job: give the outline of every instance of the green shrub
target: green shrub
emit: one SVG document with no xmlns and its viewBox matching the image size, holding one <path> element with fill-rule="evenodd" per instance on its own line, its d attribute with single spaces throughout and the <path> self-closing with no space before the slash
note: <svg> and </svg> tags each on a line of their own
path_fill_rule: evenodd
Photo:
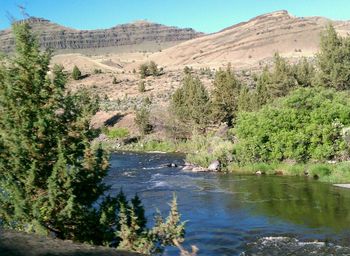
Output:
<svg viewBox="0 0 350 256">
<path fill-rule="evenodd" d="M 121 139 L 125 138 L 129 136 L 129 132 L 127 128 L 108 128 L 105 132 L 106 136 L 110 139 Z"/>
<path fill-rule="evenodd" d="M 260 111 L 248 113 L 244 111 L 239 115 L 235 131 L 239 141 L 237 148 L 237 156 L 242 163 L 255 162 L 276 162 L 291 159 L 301 162 L 305 162 L 311 160 L 323 161 L 331 159 L 340 159 L 348 157 L 349 151 L 347 144 L 342 135 L 342 127 L 350 125 L 350 102 L 348 93 L 317 88 L 304 88 L 295 91 L 285 98 L 279 100 L 274 103 L 264 107 Z"/>
<path fill-rule="evenodd" d="M 75 80 L 79 80 L 81 77 L 81 72 L 77 66 L 75 65 L 72 72 L 72 78 Z"/>
</svg>

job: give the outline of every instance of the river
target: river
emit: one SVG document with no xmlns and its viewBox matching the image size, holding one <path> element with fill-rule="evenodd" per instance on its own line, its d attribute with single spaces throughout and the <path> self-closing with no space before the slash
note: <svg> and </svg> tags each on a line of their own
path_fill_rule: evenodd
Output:
<svg viewBox="0 0 350 256">
<path fill-rule="evenodd" d="M 165 216 L 170 208 L 167 203 L 171 201 L 174 192 L 177 196 L 179 207 L 183 220 L 187 220 L 185 246 L 196 245 L 199 249 L 199 255 L 350 255 L 350 190 L 338 188 L 311 179 L 298 177 L 258 176 L 239 176 L 234 174 L 214 173 L 198 173 L 184 172 L 179 168 L 173 168 L 163 167 L 168 163 L 183 164 L 183 156 L 178 154 L 160 154 L 122 152 L 111 154 L 111 169 L 104 182 L 111 186 L 111 191 L 114 195 L 122 189 L 130 198 L 137 192 L 144 204 L 150 225 L 152 225 L 153 215 L 158 208 Z M 179 255 L 176 248 L 166 248 L 164 255 Z"/>
</svg>

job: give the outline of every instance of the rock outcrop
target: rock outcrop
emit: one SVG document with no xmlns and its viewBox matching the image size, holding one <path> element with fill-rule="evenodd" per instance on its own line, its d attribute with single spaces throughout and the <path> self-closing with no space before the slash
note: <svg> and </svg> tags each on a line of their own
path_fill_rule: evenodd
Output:
<svg viewBox="0 0 350 256">
<path fill-rule="evenodd" d="M 28 22 L 32 28 L 39 36 L 40 45 L 44 48 L 51 48 L 55 50 L 64 50 L 67 52 L 74 50 L 79 52 L 79 49 L 95 49 L 110 47 L 117 48 L 133 46 L 133 50 L 158 50 L 164 48 L 164 45 L 173 45 L 202 35 L 202 33 L 197 32 L 190 28 L 180 28 L 162 25 L 145 21 L 140 21 L 128 24 L 118 25 L 109 29 L 87 30 L 78 30 L 61 26 L 41 18 L 32 17 L 25 20 L 17 22 Z M 11 29 L 0 31 L 0 51 L 9 52 L 13 49 L 14 41 Z"/>
</svg>

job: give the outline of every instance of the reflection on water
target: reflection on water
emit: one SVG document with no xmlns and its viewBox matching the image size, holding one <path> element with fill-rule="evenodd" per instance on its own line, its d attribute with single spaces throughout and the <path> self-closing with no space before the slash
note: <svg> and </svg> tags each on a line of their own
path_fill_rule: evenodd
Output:
<svg viewBox="0 0 350 256">
<path fill-rule="evenodd" d="M 148 154 L 120 153 L 113 155 L 111 159 L 112 168 L 105 182 L 111 185 L 111 193 L 116 193 L 122 188 L 131 197 L 136 191 L 142 199 L 147 210 L 148 218 L 151 219 L 156 208 L 166 213 L 173 191 L 178 195 L 179 207 L 184 220 L 188 220 L 185 245 L 196 244 L 200 249 L 199 255 L 238 255 L 244 251 L 249 255 L 249 251 L 259 250 L 264 253 L 255 255 L 279 255 L 277 248 L 278 243 L 273 238 L 269 244 L 264 239 L 268 237 L 289 237 L 305 240 L 325 239 L 346 246 L 348 242 L 350 223 L 350 190 L 335 188 L 330 185 L 301 178 L 281 177 L 236 176 L 232 174 L 190 173 L 183 172 L 178 168 L 166 168 L 165 164 L 173 162 L 179 164 L 183 163 L 181 155 L 165 154 Z M 176 249 L 170 248 L 166 250 L 165 255 L 178 255 Z M 328 250 L 324 247 L 319 247 L 320 255 Z M 292 247 L 293 240 L 286 240 Z M 275 251 L 271 247 L 274 242 L 276 246 Z M 335 255 L 343 255 L 335 251 Z"/>
<path fill-rule="evenodd" d="M 254 205 L 254 210 L 253 214 L 261 214 L 266 216 L 279 218 L 297 224 L 304 225 L 311 228 L 326 227 L 336 231 L 340 231 L 347 230 L 350 226 L 350 190 L 340 189 L 321 182 L 295 177 L 256 177 L 236 184 L 229 181 L 226 176 L 219 176 L 218 179 L 223 188 L 237 192 L 242 192 L 240 198 L 244 204 L 250 204 Z"/>
</svg>

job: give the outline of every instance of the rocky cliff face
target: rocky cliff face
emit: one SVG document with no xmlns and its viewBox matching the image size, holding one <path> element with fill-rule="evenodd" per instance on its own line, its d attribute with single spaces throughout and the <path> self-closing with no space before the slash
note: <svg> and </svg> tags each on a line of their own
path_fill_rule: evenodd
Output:
<svg viewBox="0 0 350 256">
<path fill-rule="evenodd" d="M 67 51 L 81 49 L 95 49 L 109 47 L 115 48 L 133 46 L 140 46 L 144 45 L 147 47 L 139 48 L 143 50 L 161 49 L 164 44 L 172 45 L 201 36 L 202 33 L 197 32 L 190 28 L 183 28 L 171 27 L 145 21 L 140 21 L 128 24 L 119 25 L 109 29 L 89 30 L 77 30 L 61 26 L 45 19 L 32 17 L 21 22 L 28 22 L 34 31 L 39 35 L 40 45 L 44 48 L 51 48 L 55 50 L 65 50 Z M 11 29 L 0 31 L 0 51 L 9 52 L 13 49 L 14 41 Z"/>
</svg>

